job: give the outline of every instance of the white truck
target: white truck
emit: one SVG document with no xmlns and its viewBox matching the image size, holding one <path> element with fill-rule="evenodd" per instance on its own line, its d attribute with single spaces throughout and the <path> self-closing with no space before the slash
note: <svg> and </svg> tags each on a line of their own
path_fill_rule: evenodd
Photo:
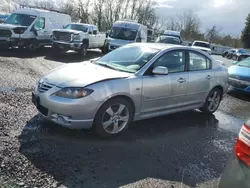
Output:
<svg viewBox="0 0 250 188">
<path fill-rule="evenodd" d="M 148 28 L 145 26 L 136 22 L 136 21 L 127 20 L 123 20 L 121 21 L 117 21 L 113 24 L 111 29 L 105 42 L 105 45 L 104 52 L 108 52 L 113 50 L 121 46 L 129 43 L 138 42 L 147 42 L 148 40 Z"/>
<path fill-rule="evenodd" d="M 192 46 L 190 47 L 197 49 L 199 49 L 203 51 L 208 53 L 210 56 L 212 53 L 212 52 L 211 48 L 210 43 L 203 41 L 195 41 L 189 45 Z"/>
<path fill-rule="evenodd" d="M 104 44 L 106 37 L 105 33 L 103 34 L 100 33 L 97 26 L 89 24 L 77 23 L 70 23 L 63 29 L 57 29 L 53 31 L 53 49 L 57 52 L 72 50 L 76 51 L 81 55 L 85 57 L 87 53 L 87 49 L 91 49 L 96 48 L 103 49 Z"/>
<path fill-rule="evenodd" d="M 52 31 L 57 28 L 62 28 L 66 25 L 71 22 L 71 17 L 68 15 L 57 11 L 53 11 L 41 9 L 34 7 L 28 6 L 30 7 L 22 7 L 13 12 L 5 21 L 3 24 L 0 24 L 0 38 L 1 46 L 6 46 L 7 48 L 12 47 L 25 47 L 33 51 L 37 49 L 37 48 L 41 46 L 52 45 Z"/>
</svg>

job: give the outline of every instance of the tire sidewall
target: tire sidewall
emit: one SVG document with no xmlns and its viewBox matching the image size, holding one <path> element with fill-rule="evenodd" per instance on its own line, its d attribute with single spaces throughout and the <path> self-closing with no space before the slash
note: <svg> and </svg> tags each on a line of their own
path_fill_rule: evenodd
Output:
<svg viewBox="0 0 250 188">
<path fill-rule="evenodd" d="M 102 105 L 96 114 L 94 122 L 94 126 L 93 127 L 97 134 L 103 137 L 112 137 L 120 135 L 122 133 L 127 130 L 127 129 L 131 123 L 133 119 L 133 108 L 131 104 L 128 100 L 121 98 L 115 98 L 107 101 Z M 102 125 L 102 120 L 103 116 L 106 111 L 110 106 L 114 105 L 117 104 L 121 104 L 125 105 L 128 108 L 129 112 L 129 119 L 127 124 L 120 132 L 115 134 L 111 134 L 105 131 Z"/>
<path fill-rule="evenodd" d="M 204 105 L 201 109 L 202 112 L 207 114 L 211 114 L 215 112 L 218 108 L 220 105 L 220 103 L 222 99 L 222 93 L 220 89 L 216 88 L 215 88 L 213 89 L 212 89 L 206 99 L 206 101 Z M 215 93 L 215 91 L 219 92 L 220 96 L 220 99 L 219 104 L 215 110 L 211 111 L 208 110 L 208 100 L 210 96 L 214 91 Z"/>
<path fill-rule="evenodd" d="M 80 53 L 82 57 L 86 57 L 87 55 L 87 51 L 88 47 L 86 43 L 83 43 L 82 46 Z"/>
</svg>

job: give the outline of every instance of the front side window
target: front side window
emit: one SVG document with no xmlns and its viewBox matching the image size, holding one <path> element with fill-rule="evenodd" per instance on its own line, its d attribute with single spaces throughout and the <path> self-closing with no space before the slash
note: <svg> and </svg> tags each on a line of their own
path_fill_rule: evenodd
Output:
<svg viewBox="0 0 250 188">
<path fill-rule="evenodd" d="M 159 50 L 152 48 L 140 46 L 123 46 L 109 53 L 101 58 L 96 62 L 97 64 L 112 67 L 118 70 L 128 72 L 134 73 L 138 71 L 140 69 L 152 58 L 159 52 Z"/>
<path fill-rule="evenodd" d="M 202 55 L 194 52 L 189 52 L 189 70 L 191 71 L 206 70 L 211 68 L 211 61 L 209 59 Z"/>
<path fill-rule="evenodd" d="M 41 30 L 45 28 L 45 18 L 41 17 L 39 18 L 38 18 L 34 25 L 34 29 L 37 31 Z"/>
<path fill-rule="evenodd" d="M 127 28 L 117 27 L 112 27 L 112 29 L 111 29 L 109 37 L 117 39 L 128 40 L 135 40 L 136 36 L 137 36 L 138 30 L 134 29 Z"/>
<path fill-rule="evenodd" d="M 31 25 L 36 18 L 36 16 L 24 14 L 19 14 L 13 13 L 15 14 L 11 14 L 5 22 L 6 24 L 10 24 L 15 25 L 25 26 L 27 27 Z"/>
<path fill-rule="evenodd" d="M 157 67 L 158 66 L 163 66 L 167 68 L 169 73 L 182 72 L 185 70 L 185 52 L 183 51 L 170 51 L 172 52 L 168 52 L 163 55 L 154 63 L 153 68 Z"/>
</svg>

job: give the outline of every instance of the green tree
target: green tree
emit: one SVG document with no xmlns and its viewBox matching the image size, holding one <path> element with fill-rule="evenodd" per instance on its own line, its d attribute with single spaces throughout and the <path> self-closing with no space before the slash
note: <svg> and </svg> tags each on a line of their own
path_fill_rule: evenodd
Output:
<svg viewBox="0 0 250 188">
<path fill-rule="evenodd" d="M 250 13 L 249 13 L 246 19 L 245 26 L 244 30 L 243 28 L 241 39 L 243 44 L 245 48 L 250 48 Z"/>
</svg>

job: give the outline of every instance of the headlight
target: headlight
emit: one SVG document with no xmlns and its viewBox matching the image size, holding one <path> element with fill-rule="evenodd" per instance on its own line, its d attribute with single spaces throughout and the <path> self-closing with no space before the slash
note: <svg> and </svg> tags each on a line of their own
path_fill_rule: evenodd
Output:
<svg viewBox="0 0 250 188">
<path fill-rule="evenodd" d="M 91 94 L 94 90 L 85 88 L 64 88 L 60 90 L 55 93 L 54 95 L 60 97 L 73 99 L 77 99 L 85 97 Z"/>
<path fill-rule="evenodd" d="M 72 41 L 79 41 L 80 39 L 80 35 L 78 34 L 72 34 Z"/>
</svg>

